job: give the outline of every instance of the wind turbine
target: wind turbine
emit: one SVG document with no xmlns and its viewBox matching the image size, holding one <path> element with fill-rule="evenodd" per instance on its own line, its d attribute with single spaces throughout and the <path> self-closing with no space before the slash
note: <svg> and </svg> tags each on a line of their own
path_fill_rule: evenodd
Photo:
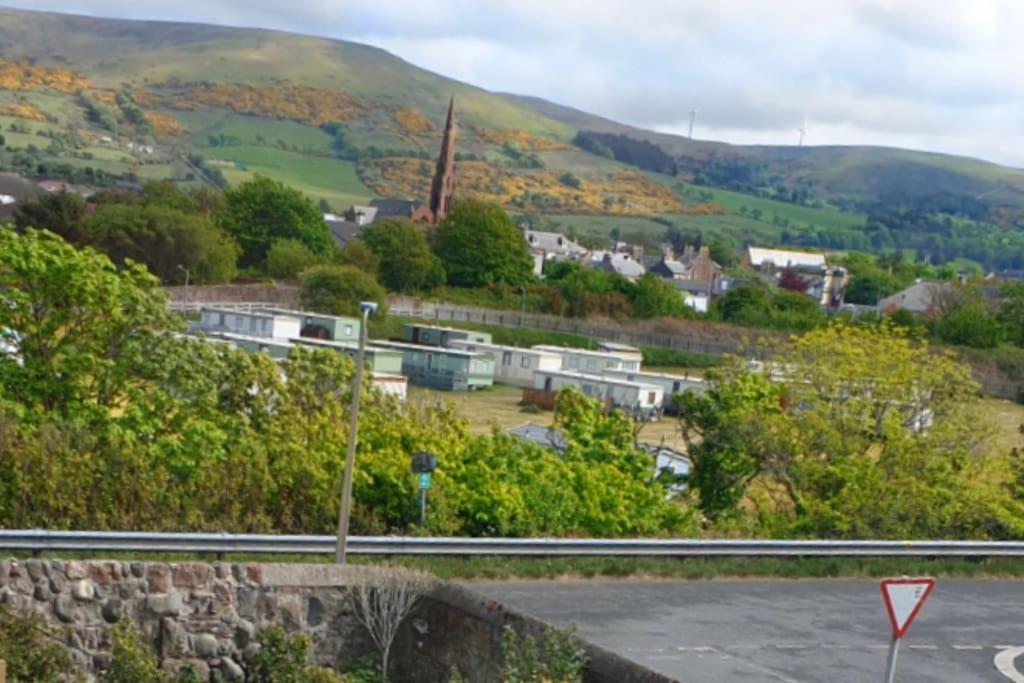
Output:
<svg viewBox="0 0 1024 683">
<path fill-rule="evenodd" d="M 802 124 L 797 130 L 799 133 L 799 137 L 798 146 L 803 146 L 806 133 L 807 124 L 806 123 L 806 116 L 805 116 Z"/>
<path fill-rule="evenodd" d="M 691 109 L 689 113 L 690 115 L 688 138 L 692 140 L 693 138 L 693 131 L 695 119 L 700 109 Z"/>
</svg>

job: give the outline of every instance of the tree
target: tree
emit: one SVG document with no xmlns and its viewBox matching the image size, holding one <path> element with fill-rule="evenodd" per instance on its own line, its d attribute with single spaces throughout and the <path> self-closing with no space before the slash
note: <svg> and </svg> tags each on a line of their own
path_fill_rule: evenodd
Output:
<svg viewBox="0 0 1024 683">
<path fill-rule="evenodd" d="M 379 303 L 378 316 L 386 311 L 386 293 L 373 276 L 351 266 L 325 264 L 311 267 L 301 274 L 300 300 L 303 308 L 323 313 L 338 315 L 359 315 L 359 301 L 373 301 Z"/>
<path fill-rule="evenodd" d="M 128 265 L 119 271 L 107 257 L 90 249 L 78 250 L 50 232 L 32 230 L 20 235 L 10 228 L 0 228 L 0 287 L 6 304 L 0 307 L 0 329 L 14 349 L 14 355 L 0 356 L 0 399 L 15 396 L 20 403 L 39 406 L 57 415 L 74 406 L 90 406 L 108 410 L 125 397 L 134 369 L 158 336 L 179 328 L 178 319 L 170 313 L 155 278 L 139 265 Z"/>
<path fill-rule="evenodd" d="M 779 287 L 785 290 L 802 294 L 806 292 L 809 284 L 794 271 L 789 269 L 782 271 L 779 281 Z"/>
<path fill-rule="evenodd" d="M 14 217 L 15 225 L 22 230 L 32 228 L 51 231 L 73 244 L 81 245 L 86 242 L 82 227 L 85 211 L 85 202 L 79 195 L 62 191 L 61 192 L 44 194 L 34 201 L 17 207 Z"/>
<path fill-rule="evenodd" d="M 384 681 L 388 680 L 390 650 L 401 625 L 418 601 L 437 581 L 425 572 L 398 567 L 366 566 L 359 568 L 355 584 L 351 590 L 353 613 L 364 626 L 381 653 L 381 674 Z"/>
<path fill-rule="evenodd" d="M 693 309 L 686 304 L 679 291 L 664 280 L 648 272 L 637 280 L 633 289 L 631 300 L 634 316 L 640 318 L 671 317 L 695 317 Z"/>
<path fill-rule="evenodd" d="M 995 348 L 1006 338 L 1006 331 L 1003 325 L 988 309 L 985 304 L 979 301 L 967 301 L 945 314 L 936 324 L 936 331 L 940 339 L 948 343 L 976 348 Z"/>
<path fill-rule="evenodd" d="M 263 263 L 273 242 L 280 239 L 295 239 L 305 244 L 316 255 L 326 254 L 334 243 L 321 213 L 315 204 L 298 191 L 279 182 L 263 176 L 257 176 L 253 179 L 227 191 L 224 195 L 224 206 L 217 216 L 217 224 L 236 238 L 241 247 L 240 265 L 244 267 L 257 266 Z"/>
<path fill-rule="evenodd" d="M 371 249 L 378 262 L 377 272 L 383 284 L 390 289 L 402 293 L 436 287 L 443 283 L 443 269 L 438 259 L 430 249 L 423 230 L 408 220 L 377 220 L 362 232 L 361 238 Z"/>
<path fill-rule="evenodd" d="M 871 269 L 854 275 L 844 294 L 845 301 L 849 303 L 874 306 L 882 299 L 894 293 L 899 289 L 899 285 L 891 275 L 879 269 Z"/>
<path fill-rule="evenodd" d="M 800 335 L 791 346 L 781 348 L 760 372 L 751 372 L 741 360 L 710 376 L 710 390 L 703 396 L 689 394 L 680 399 L 681 427 L 688 440 L 695 468 L 690 481 L 706 514 L 713 519 L 746 514 L 740 501 L 748 501 L 758 523 L 771 533 L 832 537 L 980 537 L 1020 532 L 1015 510 L 1001 491 L 987 486 L 988 462 L 974 454 L 989 437 L 989 427 L 979 409 L 978 390 L 968 368 L 948 353 L 937 352 L 885 324 L 854 327 L 837 324 Z"/>
<path fill-rule="evenodd" d="M 1 133 L 0 134 L 0 147 L 4 147 L 6 144 L 6 140 L 5 136 Z"/>
<path fill-rule="evenodd" d="M 123 264 L 129 259 L 143 264 L 163 282 L 182 282 L 187 268 L 193 282 L 225 282 L 235 278 L 239 247 L 232 238 L 214 225 L 203 215 L 159 204 L 132 205 L 128 204 L 106 203 L 99 206 L 93 215 L 86 219 L 82 230 L 85 242 L 103 251 L 116 263 Z"/>
<path fill-rule="evenodd" d="M 294 239 L 282 239 L 274 242 L 268 251 L 264 266 L 265 272 L 272 277 L 283 279 L 292 279 L 297 277 L 306 269 L 316 264 L 319 260 L 315 254 L 303 243 Z"/>
<path fill-rule="evenodd" d="M 376 277 L 378 273 L 378 269 L 380 264 L 378 258 L 366 243 L 360 240 L 352 240 L 339 250 L 336 256 L 335 261 L 340 264 L 352 266 Z"/>
<path fill-rule="evenodd" d="M 533 263 L 527 242 L 505 211 L 499 206 L 472 199 L 456 200 L 451 211 L 435 233 L 434 251 L 442 262 L 449 284 L 457 286 L 474 287 L 497 283 L 522 284 L 531 280 Z"/>
<path fill-rule="evenodd" d="M 582 188 L 582 182 L 576 175 L 568 171 L 567 171 L 559 176 L 559 182 L 564 185 L 571 188 L 578 189 Z"/>
<path fill-rule="evenodd" d="M 1008 340 L 1016 346 L 1024 347 L 1024 283 L 1018 283 L 1004 286 L 1000 293 L 1001 302 L 999 307 L 998 316 L 999 321 L 1003 324 L 1006 331 Z"/>
</svg>

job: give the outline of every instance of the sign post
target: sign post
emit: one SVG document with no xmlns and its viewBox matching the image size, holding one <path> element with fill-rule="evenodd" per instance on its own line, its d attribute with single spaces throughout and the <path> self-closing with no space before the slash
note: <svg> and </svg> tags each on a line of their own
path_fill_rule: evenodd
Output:
<svg viewBox="0 0 1024 683">
<path fill-rule="evenodd" d="M 893 683 L 900 641 L 906 633 L 934 588 L 935 580 L 931 578 L 906 578 L 886 579 L 881 582 L 881 591 L 892 629 L 892 637 L 886 666 L 885 683 Z"/>
<path fill-rule="evenodd" d="M 418 481 L 420 512 L 420 528 L 424 527 L 426 518 L 426 502 L 427 490 L 431 488 L 431 478 L 432 472 L 437 468 L 437 460 L 436 456 L 428 452 L 417 452 L 412 457 L 411 468 L 413 473 L 418 475 Z"/>
</svg>

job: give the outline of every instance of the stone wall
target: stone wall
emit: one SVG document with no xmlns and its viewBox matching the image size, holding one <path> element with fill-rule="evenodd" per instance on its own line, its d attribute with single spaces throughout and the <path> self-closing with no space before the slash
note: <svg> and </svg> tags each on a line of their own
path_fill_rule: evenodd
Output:
<svg viewBox="0 0 1024 683">
<path fill-rule="evenodd" d="M 351 611 L 349 589 L 359 568 L 333 565 L 281 564 L 175 563 L 29 559 L 0 561 L 0 606 L 37 611 L 53 626 L 83 673 L 94 674 L 110 662 L 110 630 L 122 618 L 133 621 L 156 651 L 164 668 L 172 673 L 189 663 L 208 681 L 243 681 L 246 667 L 258 648 L 258 631 L 275 624 L 289 633 L 301 631 L 311 637 L 313 663 L 342 670 L 377 652 Z M 453 666 L 471 683 L 499 683 L 502 666 L 500 641 L 506 625 L 543 643 L 544 624 L 453 584 L 442 584 L 425 596 L 404 623 L 392 651 L 392 680 L 396 682 L 446 683 Z M 651 672 L 615 654 L 587 644 L 588 666 L 584 674 L 584 683 L 671 683 L 671 679 Z"/>
<path fill-rule="evenodd" d="M 269 285 L 206 285 L 172 286 L 164 288 L 168 295 L 172 304 L 180 305 L 185 304 L 195 305 L 202 304 L 212 305 L 219 304 L 244 304 L 251 303 L 270 304 L 283 308 L 298 308 L 299 288 L 296 284 L 277 283 Z"/>
<path fill-rule="evenodd" d="M 0 603 L 18 609 L 32 609 L 42 614 L 63 635 L 64 642 L 81 671 L 91 674 L 104 668 L 110 659 L 110 629 L 121 619 L 132 619 L 156 650 L 165 669 L 173 673 L 187 663 L 193 665 L 205 680 L 243 681 L 245 666 L 259 647 L 255 637 L 259 630 L 276 623 L 288 632 L 303 631 L 312 637 L 314 662 L 323 666 L 342 667 L 375 652 L 350 610 L 345 568 L 328 565 L 224 564 L 41 560 L 0 561 Z"/>
</svg>

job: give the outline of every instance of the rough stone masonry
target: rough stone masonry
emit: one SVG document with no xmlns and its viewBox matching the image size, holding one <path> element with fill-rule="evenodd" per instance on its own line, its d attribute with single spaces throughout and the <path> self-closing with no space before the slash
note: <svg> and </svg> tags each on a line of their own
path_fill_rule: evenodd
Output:
<svg viewBox="0 0 1024 683">
<path fill-rule="evenodd" d="M 173 674 L 190 663 L 204 680 L 243 681 L 245 665 L 258 650 L 257 632 L 271 625 L 280 625 L 287 632 L 303 631 L 313 639 L 313 659 L 318 665 L 340 668 L 375 652 L 352 612 L 347 586 L 353 585 L 345 567 L 326 565 L 164 563 L 104 561 L 68 561 L 56 559 L 0 560 L 0 605 L 39 612 L 55 629 L 82 671 L 91 675 L 106 667 L 110 659 L 112 625 L 125 618 L 134 622 L 158 653 L 162 667 Z"/>
</svg>

